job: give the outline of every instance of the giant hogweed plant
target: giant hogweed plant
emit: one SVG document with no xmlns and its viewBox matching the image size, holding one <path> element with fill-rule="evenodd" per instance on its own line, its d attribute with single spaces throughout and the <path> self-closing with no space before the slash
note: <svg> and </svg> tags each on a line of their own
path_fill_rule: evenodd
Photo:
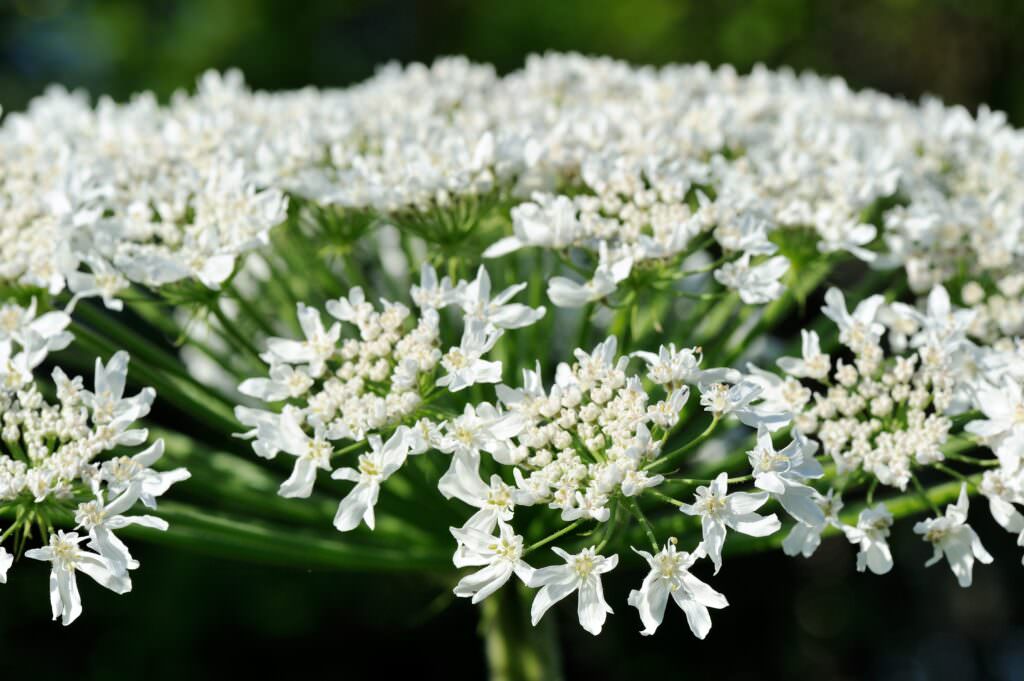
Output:
<svg viewBox="0 0 1024 681">
<path fill-rule="evenodd" d="M 259 561 L 315 567 L 429 573 L 481 607 L 495 674 L 550 677 L 551 647 L 518 621 L 520 611 L 549 635 L 545 612 L 575 599 L 580 626 L 596 635 L 613 609 L 653 635 L 673 602 L 699 639 L 712 629 L 711 611 L 730 605 L 713 580 L 728 556 L 769 547 L 809 557 L 829 534 L 849 542 L 857 569 L 882 575 L 893 567 L 888 538 L 894 522 L 913 522 L 926 566 L 945 561 L 961 586 L 970 586 L 975 563 L 992 561 L 968 522 L 983 521 L 979 497 L 993 519 L 1024 544 L 1024 342 L 1024 137 L 998 114 L 852 91 L 840 80 L 757 69 L 746 75 L 702 65 L 653 69 L 573 55 L 544 55 L 505 77 L 461 59 L 383 69 L 366 83 L 342 90 L 251 92 L 236 72 L 204 74 L 195 93 L 178 93 L 165 105 L 144 93 L 123 104 L 53 88 L 20 113 L 6 113 L 0 133 L 0 404 L 3 412 L 0 452 L 0 582 L 24 559 L 49 561 L 52 614 L 68 624 L 81 613 L 77 573 L 124 594 L 137 567 L 123 536 Z M 635 590 L 605 595 L 601 577 L 613 569 L 635 573 Z"/>
</svg>

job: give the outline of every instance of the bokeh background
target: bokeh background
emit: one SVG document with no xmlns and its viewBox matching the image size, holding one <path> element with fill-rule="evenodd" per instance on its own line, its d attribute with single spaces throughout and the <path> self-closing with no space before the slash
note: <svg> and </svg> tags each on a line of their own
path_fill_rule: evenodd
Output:
<svg viewBox="0 0 1024 681">
<path fill-rule="evenodd" d="M 162 97 L 190 85 L 205 68 L 240 67 L 253 87 L 342 86 L 368 77 L 382 61 L 429 61 L 440 55 L 461 54 L 512 71 L 530 51 L 573 50 L 653 64 L 695 61 L 732 64 L 744 71 L 757 62 L 839 75 L 856 85 L 915 99 L 926 92 L 972 108 L 984 103 L 1007 112 L 1012 123 L 1024 126 L 1024 2 L 1017 0 L 784 0 L 749 2 L 734 0 L 409 0 L 332 2 L 325 0 L 0 0 L 0 103 L 6 111 L 18 110 L 54 81 L 123 99 L 136 90 L 151 89 Z M 483 678 L 486 669 L 475 608 L 447 597 L 448 585 L 424 578 L 333 573 L 228 561 L 144 545 L 136 552 L 145 565 L 130 596 L 116 597 L 90 583 L 82 585 L 88 613 L 68 631 L 47 622 L 45 566 L 21 565 L 12 584 L 0 588 L 0 678 L 172 678 L 199 679 L 258 670 L 261 677 L 305 675 L 302 670 L 325 664 L 337 677 L 391 676 L 410 671 L 426 677 Z M 716 614 L 708 641 L 694 641 L 681 614 L 674 611 L 656 637 L 644 640 L 623 596 L 642 576 L 621 569 L 605 584 L 619 613 L 597 642 L 577 627 L 572 606 L 555 608 L 568 678 L 853 679 L 1024 679 L 1024 573 L 1014 538 L 978 522 L 983 540 L 998 561 L 977 570 L 975 587 L 963 592 L 945 567 L 922 568 L 928 551 L 903 522 L 894 536 L 897 570 L 883 578 L 856 574 L 851 547 L 832 539 L 809 562 L 767 554 L 732 560 L 714 582 L 734 606 Z"/>
</svg>

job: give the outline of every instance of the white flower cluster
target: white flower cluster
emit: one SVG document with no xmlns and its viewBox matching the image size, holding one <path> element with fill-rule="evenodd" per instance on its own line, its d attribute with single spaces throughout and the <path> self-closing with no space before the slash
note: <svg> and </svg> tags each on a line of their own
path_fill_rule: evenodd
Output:
<svg viewBox="0 0 1024 681">
<path fill-rule="evenodd" d="M 525 285 L 512 286 L 492 297 L 489 274 L 481 267 L 474 281 L 439 279 L 433 268 L 423 266 L 420 283 L 409 292 L 421 315 L 415 323 L 410 320 L 410 310 L 402 304 L 382 300 L 380 312 L 366 299 L 362 288 L 353 288 L 346 297 L 327 302 L 327 313 L 336 321 L 327 329 L 318 310 L 299 304 L 298 315 L 305 339 L 269 338 L 263 359 L 269 364 L 269 378 L 247 378 L 239 387 L 240 393 L 280 406 L 274 410 L 238 406 L 235 410 L 238 421 L 252 428 L 241 436 L 253 440 L 253 451 L 265 458 L 274 458 L 281 450 L 297 458 L 292 474 L 278 490 L 285 497 L 310 497 L 318 470 L 333 471 L 331 461 L 337 441 L 369 442 L 373 452 L 361 455 L 358 469 L 336 469 L 333 476 L 358 482 L 362 475 L 378 484 L 399 469 L 409 451 L 422 454 L 437 426 L 428 419 L 421 419 L 413 432 L 402 425 L 443 388 L 455 393 L 478 383 L 495 383 L 501 380 L 501 362 L 483 359 L 506 330 L 531 325 L 543 316 L 545 310 L 509 302 Z M 461 307 L 464 328 L 460 343 L 442 354 L 438 312 L 450 306 Z M 364 515 L 371 529 L 376 492 L 354 515 L 349 506 L 364 493 L 358 488 L 343 501 L 335 525 L 344 532 L 353 529 Z M 359 337 L 342 338 L 343 324 L 357 328 Z M 379 439 L 385 431 L 395 431 L 385 444 Z M 439 366 L 445 374 L 434 379 Z"/>
<path fill-rule="evenodd" d="M 140 566 L 114 532 L 132 524 L 165 531 L 168 523 L 152 515 L 125 515 L 140 502 L 147 508 L 156 509 L 156 501 L 172 484 L 190 477 L 184 468 L 161 473 L 151 468 L 163 454 L 162 439 L 131 456 L 115 452 L 145 443 L 149 431 L 132 426 L 148 414 L 155 394 L 151 388 L 129 397 L 124 394 L 129 356 L 119 351 L 105 365 L 97 359 L 93 391 L 84 388 L 81 377 L 69 378 L 59 367 L 52 372 L 58 403 L 48 403 L 34 382 L 0 391 L 0 410 L 3 414 L 0 453 L 0 508 L 15 519 L 0 536 L 0 542 L 9 537 L 17 538 L 20 552 L 36 527 L 49 544 L 23 552 L 27 558 L 52 562 L 50 597 L 54 618 L 60 617 L 67 626 L 83 611 L 76 581 L 78 570 L 119 594 L 131 590 L 130 571 Z M 0 544 L 0 582 L 4 582 L 14 557 Z M 74 520 L 75 530 L 55 530 L 53 526 Z"/>
<path fill-rule="evenodd" d="M 226 144 L 236 129 L 236 112 L 222 109 L 222 89 L 230 86 L 212 74 L 202 80 L 196 96 L 177 95 L 169 107 L 159 107 L 155 97 L 146 93 L 121 106 L 103 97 L 94 108 L 83 93 L 71 93 L 56 87 L 32 102 L 27 112 L 6 115 L 0 134 L 0 278 L 48 290 L 52 295 L 66 290 L 77 296 L 101 296 L 109 308 L 120 309 L 119 293 L 135 281 L 152 287 L 192 277 L 214 289 L 232 274 L 238 254 L 266 242 L 267 231 L 285 218 L 285 200 L 280 190 L 262 189 L 244 159 Z"/>
<path fill-rule="evenodd" d="M 979 435 L 998 458 L 964 461 L 998 468 L 986 471 L 980 482 L 964 480 L 958 501 L 948 506 L 944 515 L 917 523 L 913 529 L 935 547 L 930 566 L 945 555 L 961 586 L 971 585 L 973 563 L 992 560 L 967 522 L 967 484 L 976 485 L 989 499 L 995 521 L 1014 533 L 1024 531 L 1024 519 L 1013 506 L 1023 502 L 1020 465 L 1024 451 L 1024 419 L 1020 383 L 1024 370 L 1024 353 L 1013 347 L 976 346 L 968 337 L 976 312 L 953 307 L 943 286 L 935 286 L 922 310 L 899 303 L 887 305 L 879 294 L 860 302 L 851 314 L 837 288 L 828 290 L 823 313 L 837 325 L 840 343 L 854 355 L 850 364 L 822 352 L 818 333 L 804 330 L 802 356 L 781 358 L 778 364 L 789 377 L 775 380 L 776 395 L 795 412 L 794 432 L 816 438 L 840 475 L 868 474 L 872 490 L 875 482 L 905 490 L 912 480 L 924 495 L 915 474 L 931 466 L 963 478 L 944 464 L 949 456 L 958 457 L 957 443 L 971 443 L 970 434 Z M 819 544 L 821 532 L 829 526 L 841 529 L 852 543 L 859 545 L 858 568 L 881 574 L 889 571 L 893 563 L 887 540 L 894 518 L 883 502 L 862 511 L 855 526 L 844 525 L 838 516 L 843 500 L 834 488 L 826 496 L 815 491 L 810 499 L 820 510 L 817 521 L 793 514 L 798 521 L 783 544 L 787 553 L 809 556 Z M 969 421 L 960 433 L 952 433 L 957 423 L 979 411 L 990 418 Z M 804 387 L 798 379 L 808 380 L 823 388 L 819 391 Z M 882 349 L 886 333 L 890 352 Z"/>
<path fill-rule="evenodd" d="M 938 286 L 931 292 L 925 312 L 898 302 L 888 306 L 879 294 L 860 302 L 852 313 L 847 310 L 843 295 L 836 289 L 828 290 L 823 313 L 837 324 L 840 342 L 853 353 L 853 362 L 835 361 L 821 351 L 818 333 L 804 330 L 802 358 L 780 358 L 779 365 L 788 376 L 785 380 L 775 379 L 777 398 L 795 413 L 795 427 L 822 442 L 824 452 L 834 460 L 840 473 L 863 469 L 883 484 L 905 490 L 915 465 L 925 466 L 944 460 L 942 448 L 950 439 L 954 416 L 973 408 L 985 408 L 985 391 L 1007 371 L 1018 375 L 1024 372 L 1024 358 L 1012 351 L 974 344 L 966 337 L 974 316 L 972 311 L 954 309 L 944 288 Z M 818 392 L 804 387 L 797 379 L 808 379 L 826 388 Z M 896 355 L 886 353 L 881 342 L 887 331 L 889 346 Z"/>
<path fill-rule="evenodd" d="M 576 592 L 581 626 L 596 635 L 610 611 L 600 579 L 619 563 L 605 548 L 647 542 L 649 574 L 628 597 L 648 635 L 658 629 L 671 595 L 701 639 L 726 599 L 690 572 L 701 559 L 720 571 L 728 533 L 765 538 L 792 521 L 782 547 L 788 555 L 812 555 L 825 533 L 841 533 L 858 548 L 857 568 L 883 574 L 893 566 L 887 538 L 900 509 L 874 492 L 912 497 L 935 513 L 914 528 L 967 586 L 975 563 L 992 560 L 968 523 L 968 491 L 981 492 L 1000 526 L 1024 536 L 1024 190 L 1024 135 L 984 108 L 975 116 L 930 100 L 916 105 L 871 92 L 853 92 L 840 80 L 757 68 L 747 75 L 704 65 L 649 68 L 575 55 L 544 55 L 506 76 L 459 58 L 383 70 L 350 89 L 266 93 L 249 91 L 238 72 L 205 74 L 195 94 L 178 93 L 166 106 L 147 93 L 122 104 L 54 89 L 0 124 L 0 279 L 16 295 L 0 305 L 0 512 L 16 518 L 5 534 L 24 540 L 36 525 L 50 543 L 24 555 L 54 562 L 53 609 L 68 622 L 79 614 L 75 569 L 121 592 L 137 563 L 112 531 L 133 523 L 163 529 L 156 517 L 125 515 L 140 500 L 145 506 L 187 472 L 154 473 L 160 442 L 133 458 L 100 456 L 147 438 L 130 424 L 147 414 L 154 392 L 124 398 L 126 354 L 98 364 L 94 392 L 56 370 L 58 405 L 45 402 L 32 377 L 50 353 L 68 347 L 76 301 L 97 296 L 113 312 L 128 304 L 163 333 L 181 331 L 187 372 L 166 383 L 175 399 L 224 402 L 223 381 L 247 398 L 234 412 L 259 457 L 295 457 L 279 495 L 309 498 L 321 470 L 353 485 L 337 507 L 336 529 L 373 528 L 380 487 L 412 457 L 433 450 L 449 456 L 438 490 L 473 510 L 455 536 L 454 565 L 477 569 L 459 580 L 454 593 L 479 602 L 515 576 L 536 591 L 533 623 L 557 602 Z M 686 337 L 707 347 L 710 365 L 760 351 L 839 262 L 845 273 L 890 268 L 889 282 L 870 272 L 863 280 L 879 289 L 849 309 L 839 289 L 828 290 L 822 312 L 838 329 L 838 348 L 821 329 L 801 331 L 802 353 L 777 360 L 782 375 L 758 368 L 703 368 L 704 350 L 670 343 Z M 163 320 L 123 292 L 133 284 L 152 287 L 193 279 L 214 292 L 202 299 L 219 323 L 192 325 L 191 286 L 162 293 L 173 313 Z M 366 283 L 320 308 L 297 304 L 298 338 L 281 337 L 280 304 L 336 275 Z M 539 323 L 545 308 L 513 302 L 526 283 L 563 310 L 529 334 L 540 347 L 517 347 L 505 333 Z M 580 339 L 608 339 L 557 364 L 549 387 L 541 377 L 566 328 L 578 317 Z M 290 235 L 301 255 L 268 249 L 270 229 L 286 219 L 288 198 L 297 203 Z M 261 343 L 266 374 L 248 379 L 230 348 L 250 350 Z M 383 268 L 361 278 L 364 250 L 353 236 L 379 238 Z M 90 334 L 131 334 L 106 311 L 91 309 Z M 525 559 L 561 537 L 573 550 L 551 545 L 561 563 L 535 569 Z M 156 380 L 172 358 L 147 348 L 138 355 Z M 371 302 L 369 286 L 383 282 L 409 300 Z M 482 257 L 512 286 L 496 292 L 485 267 L 463 280 Z M 663 535 L 695 534 L 688 552 Z M 844 513 L 844 497 L 863 493 L 864 504 Z M 681 468 L 699 463 L 703 478 L 678 477 Z M 897 302 L 905 272 L 912 304 Z M 716 431 L 735 420 L 756 432 Z M 513 357 L 523 384 L 508 385 Z M 73 514 L 75 532 L 52 528 Z M 12 557 L 0 547 L 0 578 Z M 554 532 L 527 544 L 542 526 Z"/>
<path fill-rule="evenodd" d="M 589 352 L 575 350 L 576 363 L 558 365 L 554 386 L 545 391 L 539 371 L 524 370 L 523 388 L 498 385 L 497 393 L 504 411 L 488 403 L 466 407 L 464 414 L 441 424 L 430 444 L 454 455 L 449 469 L 438 485 L 445 497 L 458 499 L 479 510 L 461 527 L 452 530 L 458 544 L 454 559 L 457 566 L 486 566 L 460 582 L 455 592 L 479 602 L 516 573 L 528 586 L 540 587 L 532 608 L 534 624 L 553 603 L 578 589 L 580 623 L 589 632 L 599 634 L 608 611 L 597 575 L 614 568 L 618 557 L 603 558 L 593 546 L 572 557 L 559 548 L 553 549 L 568 565 L 534 570 L 522 560 L 525 546 L 510 524 L 517 506 L 545 505 L 559 511 L 562 521 L 606 523 L 606 538 L 614 529 L 611 506 L 629 507 L 632 499 L 664 482 L 664 476 L 654 471 L 671 457 L 658 458 L 665 440 L 675 431 L 690 394 L 690 385 L 699 385 L 707 411 L 717 420 L 732 414 L 764 433 L 788 421 L 788 415 L 771 412 L 760 401 L 762 389 L 735 371 L 700 368 L 702 356 L 698 348 L 662 347 L 658 353 L 637 353 L 647 364 L 646 378 L 664 394 L 654 401 L 639 376 L 627 374 L 628 356 L 616 357 L 616 339 L 612 336 Z M 651 565 L 652 575 L 628 601 L 639 610 L 648 635 L 660 623 L 670 591 L 683 609 L 696 636 L 703 638 L 711 627 L 706 607 L 724 607 L 727 601 L 687 571 L 701 557 L 710 556 L 719 567 L 726 525 L 760 537 L 780 528 L 775 516 L 763 519 L 751 512 L 768 500 L 768 495 L 732 495 L 742 515 L 735 524 L 728 515 L 734 507 L 703 496 L 697 510 L 682 510 L 706 515 L 704 540 L 692 554 L 677 552 L 674 540 L 655 556 L 640 552 Z M 500 465 L 512 467 L 513 485 L 495 473 L 486 484 L 481 477 L 481 452 L 486 452 Z M 739 503 L 740 497 L 749 497 L 752 503 Z"/>
<path fill-rule="evenodd" d="M 1024 255 L 1024 194 L 1013 180 L 1024 168 L 1024 138 L 999 115 L 982 108 L 977 117 L 929 99 L 918 106 L 871 91 L 853 92 L 839 79 L 758 68 L 746 75 L 704 65 L 639 68 L 609 59 L 553 54 L 529 57 L 524 68 L 500 78 L 491 67 L 449 57 L 430 65 L 386 66 L 371 80 L 347 89 L 267 93 L 249 91 L 238 72 L 204 74 L 195 95 L 177 94 L 166 107 L 145 93 L 122 105 L 104 98 L 91 107 L 84 95 L 53 88 L 22 113 L 8 114 L 0 131 L 1 276 L 58 291 L 104 296 L 112 305 L 129 280 L 156 285 L 191 276 L 214 288 L 229 276 L 239 253 L 258 245 L 284 216 L 283 190 L 324 205 L 371 211 L 400 222 L 414 213 L 426 217 L 493 193 L 527 200 L 513 210 L 513 235 L 492 245 L 489 256 L 527 246 L 583 250 L 585 284 L 563 277 L 551 282 L 552 299 L 559 305 L 577 305 L 606 296 L 641 262 L 670 267 L 713 244 L 724 256 L 715 278 L 754 305 L 778 297 L 788 265 L 773 241 L 779 229 L 805 229 L 821 253 L 845 252 L 883 266 L 904 266 L 916 292 L 967 274 L 970 297 L 994 298 L 992 316 L 1003 332 L 1021 330 L 1019 273 Z M 881 211 L 882 233 L 865 218 L 874 209 Z"/>
</svg>

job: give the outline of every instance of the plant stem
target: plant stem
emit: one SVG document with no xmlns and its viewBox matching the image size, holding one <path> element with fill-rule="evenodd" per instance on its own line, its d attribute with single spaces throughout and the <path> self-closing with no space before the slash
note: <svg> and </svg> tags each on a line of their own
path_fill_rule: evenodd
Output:
<svg viewBox="0 0 1024 681">
<path fill-rule="evenodd" d="M 923 501 L 928 504 L 933 511 L 937 516 L 941 514 L 938 507 L 927 494 L 924 488 L 915 474 L 911 473 L 911 480 L 917 492 Z"/>
<path fill-rule="evenodd" d="M 684 503 L 658 491 L 653 489 L 650 489 L 646 492 L 660 499 L 677 507 L 681 507 Z"/>
<path fill-rule="evenodd" d="M 588 519 L 581 518 L 542 539 L 532 544 L 523 551 L 524 556 L 539 548 L 572 531 L 584 523 Z"/>
<path fill-rule="evenodd" d="M 657 539 L 652 526 L 635 499 L 631 498 L 627 503 L 628 508 L 639 521 L 655 553 L 657 553 L 660 549 Z"/>
<path fill-rule="evenodd" d="M 220 307 L 219 303 L 216 302 L 208 307 L 213 313 L 222 329 L 238 347 L 244 350 L 254 358 L 259 366 L 264 364 L 259 352 L 251 342 L 237 328 Z"/>
<path fill-rule="evenodd" d="M 645 469 L 653 469 L 672 462 L 693 449 L 710 437 L 720 420 L 720 416 L 715 415 L 708 427 L 702 433 L 692 440 L 674 451 L 664 455 L 655 460 L 646 466 Z"/>
<path fill-rule="evenodd" d="M 557 639 L 556 620 L 551 614 L 540 621 L 536 627 L 531 626 L 528 601 L 529 593 L 522 585 L 512 584 L 501 589 L 481 603 L 480 633 L 483 638 L 490 681 L 559 681 L 563 678 Z"/>
</svg>

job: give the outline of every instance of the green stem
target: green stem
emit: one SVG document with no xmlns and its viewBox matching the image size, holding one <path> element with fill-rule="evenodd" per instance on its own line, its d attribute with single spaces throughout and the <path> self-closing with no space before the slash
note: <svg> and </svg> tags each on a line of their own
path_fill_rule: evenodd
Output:
<svg viewBox="0 0 1024 681">
<path fill-rule="evenodd" d="M 588 347 L 588 341 L 590 329 L 590 319 L 594 311 L 595 303 L 588 303 L 583 309 L 576 341 L 574 347 L 583 349 Z"/>
<path fill-rule="evenodd" d="M 627 501 L 627 506 L 639 522 L 651 544 L 652 549 L 656 554 L 660 549 L 660 547 L 652 526 L 635 499 L 632 498 Z"/>
<path fill-rule="evenodd" d="M 632 310 L 634 297 L 634 293 L 630 291 L 616 313 L 609 329 L 609 335 L 615 336 L 619 342 L 619 349 L 620 353 L 626 353 L 628 344 L 630 339 L 630 323 L 632 316 Z"/>
<path fill-rule="evenodd" d="M 706 430 L 692 440 L 681 447 L 669 453 L 662 456 L 645 466 L 645 469 L 653 469 L 672 462 L 693 449 L 709 438 L 719 423 L 720 417 L 715 415 Z"/>
<path fill-rule="evenodd" d="M 255 359 L 258 364 L 263 366 L 264 364 L 259 352 L 249 339 L 244 336 L 222 310 L 218 302 L 214 302 L 209 308 L 217 319 L 221 328 L 237 347 L 244 350 Z"/>
<path fill-rule="evenodd" d="M 670 483 L 678 483 L 696 486 L 699 485 L 708 485 L 715 481 L 712 479 L 681 478 L 666 478 L 665 482 Z M 727 478 L 727 484 L 734 484 L 747 482 L 753 479 L 753 475 L 745 475 Z"/>
<path fill-rule="evenodd" d="M 312 532 L 294 527 L 272 524 L 220 513 L 211 513 L 179 502 L 162 502 L 157 513 L 171 524 L 171 530 L 163 533 L 132 525 L 120 531 L 126 536 L 138 537 L 157 543 L 178 546 L 184 549 L 231 559 L 300 567 L 307 569 L 376 570 L 395 572 L 413 572 L 430 571 L 447 573 L 451 570 L 450 551 L 437 547 L 410 545 L 398 547 L 347 541 L 335 532 Z"/>
<path fill-rule="evenodd" d="M 268 320 L 264 318 L 250 301 L 241 294 L 233 284 L 229 284 L 226 290 L 238 304 L 241 311 L 252 321 L 268 336 L 273 336 L 277 333 Z"/>
<path fill-rule="evenodd" d="M 677 507 L 681 507 L 684 503 L 658 491 L 654 489 L 647 489 L 646 492 L 660 499 Z"/>
<path fill-rule="evenodd" d="M 523 551 L 524 556 L 566 534 L 577 528 L 588 519 L 581 518 L 540 540 L 532 544 Z"/>
<path fill-rule="evenodd" d="M 92 309 L 89 304 L 80 304 L 76 310 L 86 321 L 89 325 L 129 352 L 134 360 L 152 365 L 153 369 L 167 372 L 173 376 L 188 383 L 210 397 L 230 407 L 235 404 L 234 400 L 197 380 L 185 370 L 180 358 L 172 355 L 123 326 L 111 317 Z M 79 322 L 72 322 L 75 334 L 83 327 Z"/>
<path fill-rule="evenodd" d="M 915 474 L 911 473 L 911 481 L 921 499 L 930 506 L 933 511 L 937 516 L 942 515 L 938 507 L 927 494 L 924 488 Z"/>
<path fill-rule="evenodd" d="M 561 681 L 562 675 L 555 618 L 550 614 L 533 627 L 530 621 L 529 593 L 521 585 L 511 584 L 500 590 L 481 603 L 480 633 L 484 643 L 490 681 Z"/>
<path fill-rule="evenodd" d="M 619 524 L 620 508 L 621 505 L 616 499 L 612 504 L 611 516 L 605 527 L 602 538 L 595 549 L 595 553 L 600 553 L 610 541 L 616 530 Z"/>
</svg>

